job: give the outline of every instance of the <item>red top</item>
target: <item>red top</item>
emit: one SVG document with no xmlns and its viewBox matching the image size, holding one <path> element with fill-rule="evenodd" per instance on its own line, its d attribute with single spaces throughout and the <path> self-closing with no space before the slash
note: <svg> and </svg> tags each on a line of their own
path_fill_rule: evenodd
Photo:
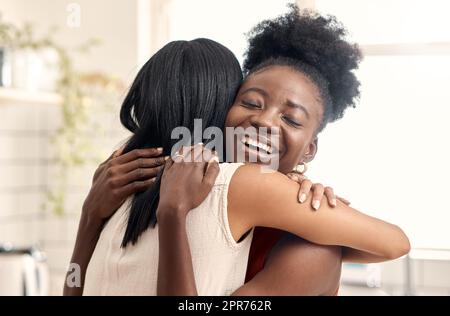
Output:
<svg viewBox="0 0 450 316">
<path fill-rule="evenodd" d="M 249 254 L 248 263 L 246 274 L 245 283 L 249 282 L 251 279 L 263 269 L 267 258 L 270 252 L 275 245 L 280 239 L 285 232 L 277 229 L 262 227 L 255 227 L 251 246 Z M 338 296 L 339 286 L 334 294 L 334 296 Z"/>
<path fill-rule="evenodd" d="M 259 272 L 263 269 L 267 258 L 271 250 L 283 235 L 284 231 L 279 230 L 271 228 L 261 227 L 255 227 L 253 235 L 253 238 L 249 254 L 248 263 L 245 282 L 249 281 Z"/>
</svg>

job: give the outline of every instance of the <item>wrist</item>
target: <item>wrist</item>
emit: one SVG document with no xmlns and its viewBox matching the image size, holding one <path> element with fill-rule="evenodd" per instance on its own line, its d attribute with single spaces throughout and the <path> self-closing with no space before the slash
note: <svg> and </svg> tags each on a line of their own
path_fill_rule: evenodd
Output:
<svg viewBox="0 0 450 316">
<path fill-rule="evenodd" d="M 184 207 L 180 205 L 176 206 L 158 206 L 156 213 L 157 221 L 161 224 L 169 223 L 173 224 L 176 223 L 181 224 L 185 224 L 187 211 L 185 207 Z"/>
<path fill-rule="evenodd" d="M 98 212 L 95 210 L 90 209 L 84 206 L 83 205 L 82 212 L 82 220 L 84 224 L 87 228 L 96 228 L 102 226 L 104 222 L 104 219 L 98 216 Z"/>
</svg>

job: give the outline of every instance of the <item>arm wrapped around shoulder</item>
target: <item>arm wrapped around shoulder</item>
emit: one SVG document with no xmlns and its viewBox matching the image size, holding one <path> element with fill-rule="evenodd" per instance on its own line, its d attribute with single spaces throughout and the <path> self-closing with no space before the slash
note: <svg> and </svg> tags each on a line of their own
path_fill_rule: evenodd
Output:
<svg viewBox="0 0 450 316">
<path fill-rule="evenodd" d="M 256 165 L 244 165 L 237 170 L 232 179 L 228 195 L 228 211 L 231 230 L 233 235 L 237 240 L 249 229 L 255 226 L 271 227 L 287 231 L 314 243 L 325 245 L 335 245 L 344 246 L 367 252 L 387 260 L 394 259 L 406 254 L 410 249 L 409 239 L 399 227 L 379 219 L 367 215 L 339 201 L 336 207 L 331 208 L 327 203 L 323 203 L 318 211 L 313 210 L 310 203 L 297 203 L 298 184 L 289 180 L 286 176 L 276 172 L 270 173 L 262 172 L 261 167 Z"/>
</svg>

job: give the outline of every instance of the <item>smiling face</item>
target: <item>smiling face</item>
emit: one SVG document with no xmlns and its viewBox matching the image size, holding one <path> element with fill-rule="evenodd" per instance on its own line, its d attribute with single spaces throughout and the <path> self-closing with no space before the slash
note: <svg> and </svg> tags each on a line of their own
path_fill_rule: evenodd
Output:
<svg viewBox="0 0 450 316">
<path fill-rule="evenodd" d="M 246 161 L 248 161 L 248 153 L 254 153 L 257 146 L 261 155 L 270 155 L 270 150 L 278 153 L 279 165 L 278 172 L 289 173 L 299 162 L 308 162 L 313 159 L 317 149 L 316 133 L 319 127 L 323 114 L 323 108 L 318 87 L 307 77 L 301 73 L 287 66 L 270 66 L 248 76 L 241 86 L 233 105 L 228 113 L 226 121 L 226 127 L 241 127 L 246 128 L 253 127 L 257 129 L 262 127 L 271 128 L 276 128 L 278 139 L 278 148 L 269 148 L 259 144 L 254 137 L 237 137 L 233 143 L 235 154 L 239 145 L 246 151 Z"/>
</svg>

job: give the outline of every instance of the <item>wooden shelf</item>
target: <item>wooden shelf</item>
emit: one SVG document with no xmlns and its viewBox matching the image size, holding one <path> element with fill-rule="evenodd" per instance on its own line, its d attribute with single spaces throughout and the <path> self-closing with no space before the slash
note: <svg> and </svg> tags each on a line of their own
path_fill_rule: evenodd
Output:
<svg viewBox="0 0 450 316">
<path fill-rule="evenodd" d="M 61 98 L 58 94 L 50 92 L 32 91 L 10 88 L 6 88 L 0 87 L 0 106 L 6 102 L 23 103 L 28 104 L 32 103 L 39 104 L 56 104 L 54 105 L 60 104 Z"/>
</svg>

